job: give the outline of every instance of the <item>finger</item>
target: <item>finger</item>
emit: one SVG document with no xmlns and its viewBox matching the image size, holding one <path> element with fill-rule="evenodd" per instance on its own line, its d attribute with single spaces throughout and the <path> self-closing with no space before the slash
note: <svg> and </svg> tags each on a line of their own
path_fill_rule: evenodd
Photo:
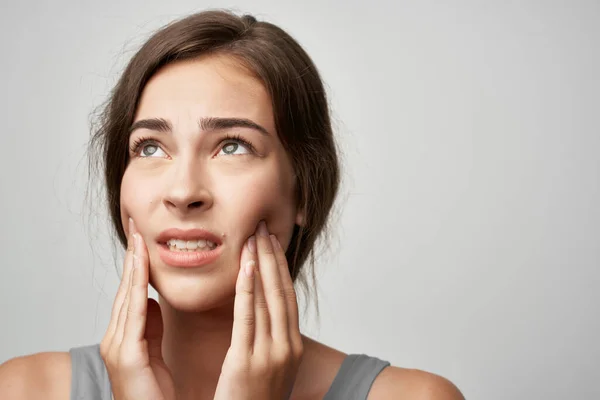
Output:
<svg viewBox="0 0 600 400">
<path fill-rule="evenodd" d="M 142 343 L 145 331 L 147 313 L 148 283 L 149 269 L 147 248 L 140 234 L 138 233 L 134 234 L 135 245 L 135 254 L 133 270 L 132 281 L 129 298 L 129 306 L 127 312 L 127 317 L 125 322 L 123 342 L 131 348 L 135 343 Z"/>
<path fill-rule="evenodd" d="M 127 311 L 129 307 L 131 288 L 132 287 L 134 268 L 131 268 L 130 274 L 129 274 L 127 291 L 122 305 L 119 311 L 119 314 L 112 342 L 111 347 L 114 351 L 118 351 L 122 342 L 125 322 L 127 317 Z"/>
<path fill-rule="evenodd" d="M 275 235 L 270 235 L 271 242 L 274 250 L 274 254 L 279 266 L 279 271 L 283 289 L 285 296 L 287 316 L 288 330 L 291 339 L 296 345 L 301 345 L 301 337 L 299 329 L 299 318 L 297 297 L 291 276 L 286 256 L 284 251 L 280 243 Z"/>
<path fill-rule="evenodd" d="M 263 288 L 260 268 L 257 251 L 257 243 L 256 236 L 254 235 L 248 239 L 248 247 L 252 256 L 252 259 L 256 262 L 254 270 L 254 308 L 256 324 L 255 333 L 255 343 L 263 343 L 268 340 L 270 340 L 271 330 L 271 325 L 267 302 Z"/>
<path fill-rule="evenodd" d="M 116 329 L 119 314 L 127 293 L 129 289 L 131 269 L 133 262 L 133 250 L 134 246 L 132 236 L 135 230 L 133 220 L 129 217 L 129 224 L 127 236 L 127 247 L 124 259 L 123 267 L 123 271 L 119 287 L 116 295 L 111 314 L 111 318 L 107 330 L 107 334 L 109 337 L 113 336 Z"/>
<path fill-rule="evenodd" d="M 257 245 L 258 262 L 268 308 L 271 325 L 271 336 L 276 340 L 288 341 L 288 326 L 285 299 L 279 269 L 278 263 L 275 257 L 273 248 L 265 222 L 261 221 L 258 228 Z"/>
<path fill-rule="evenodd" d="M 256 262 L 246 244 L 242 249 L 240 267 L 236 284 L 236 292 L 234 304 L 234 319 L 232 333 L 232 346 L 245 353 L 251 353 L 254 342 L 256 323 L 254 305 L 254 283 Z"/>
</svg>

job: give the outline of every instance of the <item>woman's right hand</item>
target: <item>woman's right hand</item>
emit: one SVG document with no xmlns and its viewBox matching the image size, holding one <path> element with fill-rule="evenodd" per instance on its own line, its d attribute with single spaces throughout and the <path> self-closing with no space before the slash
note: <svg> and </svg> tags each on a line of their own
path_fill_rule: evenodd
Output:
<svg viewBox="0 0 600 400">
<path fill-rule="evenodd" d="M 162 357 L 161 346 L 163 329 L 161 312 L 159 305 L 154 299 L 148 298 L 149 265 L 147 249 L 141 235 L 136 232 L 133 221 L 129 219 L 128 246 L 124 262 L 123 275 L 115 300 L 108 329 L 100 344 L 100 353 L 107 369 L 112 388 L 113 398 L 117 400 L 175 400 L 175 389 L 172 376 Z"/>
</svg>

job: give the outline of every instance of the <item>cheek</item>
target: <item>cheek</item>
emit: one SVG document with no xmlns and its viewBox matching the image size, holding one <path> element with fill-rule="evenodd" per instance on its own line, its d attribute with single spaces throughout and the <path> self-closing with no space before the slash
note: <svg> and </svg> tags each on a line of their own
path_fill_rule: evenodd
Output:
<svg viewBox="0 0 600 400">
<path fill-rule="evenodd" d="M 138 229 L 142 230 L 141 223 L 145 220 L 152 207 L 154 202 L 151 189 L 157 185 L 152 185 L 150 181 L 145 180 L 137 174 L 137 176 L 131 169 L 127 169 L 122 179 L 121 186 L 120 200 L 121 218 L 124 227 L 127 232 L 128 226 L 128 218 L 132 217 L 138 226 Z"/>
<path fill-rule="evenodd" d="M 258 222 L 263 219 L 267 222 L 268 230 L 277 236 L 284 246 L 287 243 L 291 234 L 295 219 L 295 207 L 293 195 L 293 188 L 290 182 L 275 174 L 258 174 L 253 178 L 240 179 L 237 186 L 237 193 L 233 194 L 230 188 L 220 198 L 225 202 L 224 209 L 231 210 L 231 214 L 236 216 L 230 219 L 229 232 L 239 232 L 241 242 L 255 232 Z"/>
<path fill-rule="evenodd" d="M 131 216 L 131 211 L 136 209 L 136 203 L 140 199 L 133 194 L 136 193 L 136 189 L 135 185 L 140 183 L 133 178 L 132 175 L 127 169 L 122 179 L 121 186 L 120 202 L 121 210 L 122 215 Z"/>
</svg>

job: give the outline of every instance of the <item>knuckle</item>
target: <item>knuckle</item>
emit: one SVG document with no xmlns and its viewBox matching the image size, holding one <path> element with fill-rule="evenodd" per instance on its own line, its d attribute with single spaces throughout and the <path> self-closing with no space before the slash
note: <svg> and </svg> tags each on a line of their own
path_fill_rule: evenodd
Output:
<svg viewBox="0 0 600 400">
<path fill-rule="evenodd" d="M 116 358 L 115 350 L 113 345 L 109 345 L 103 353 L 101 353 L 101 357 L 106 365 L 111 367 L 111 369 L 114 365 L 114 361 Z"/>
<path fill-rule="evenodd" d="M 119 368 L 126 370 L 133 370 L 137 369 L 141 367 L 140 359 L 134 354 L 130 351 L 126 349 L 121 349 L 118 356 L 118 364 Z"/>
<path fill-rule="evenodd" d="M 248 296 L 252 296 L 253 294 L 254 293 L 252 288 L 246 286 L 242 288 L 241 293 L 244 295 Z"/>
<path fill-rule="evenodd" d="M 140 284 L 139 283 L 137 284 L 134 282 L 131 288 L 130 292 L 130 296 L 128 304 L 128 308 L 133 309 L 139 309 L 142 297 L 143 297 L 145 293 L 144 292 L 145 288 Z"/>
<path fill-rule="evenodd" d="M 141 316 L 143 312 L 140 305 L 138 304 L 139 302 L 132 299 L 129 303 L 125 312 L 127 313 L 123 316 L 126 318 L 125 321 L 130 318 L 137 318 Z"/>
<path fill-rule="evenodd" d="M 287 364 L 292 358 L 292 352 L 290 347 L 288 346 L 284 346 L 278 350 L 275 357 L 279 364 Z"/>
<path fill-rule="evenodd" d="M 255 320 L 253 315 L 251 314 L 245 314 L 242 321 L 245 327 L 253 327 L 255 323 Z"/>
<path fill-rule="evenodd" d="M 228 352 L 224 361 L 222 368 L 223 370 L 227 370 L 227 374 L 234 377 L 241 377 L 247 374 L 250 370 L 250 366 L 249 357 L 243 355 L 236 352 Z"/>
<path fill-rule="evenodd" d="M 287 263 L 287 259 L 285 258 L 285 254 L 281 254 L 281 255 L 277 257 L 277 261 L 280 266 L 287 271 L 289 271 L 289 268 Z M 287 272 L 288 274 L 290 273 L 288 272 Z"/>
<path fill-rule="evenodd" d="M 141 292 L 144 288 L 143 285 L 141 282 L 134 280 L 131 283 L 130 293 L 130 297 L 133 297 L 137 295 L 143 293 Z"/>
<path fill-rule="evenodd" d="M 126 312 L 127 313 L 126 318 L 129 319 L 137 319 L 140 315 L 139 311 L 130 303 L 130 304 Z"/>
<path fill-rule="evenodd" d="M 230 376 L 236 380 L 242 380 L 248 375 L 250 371 L 250 367 L 244 363 L 239 360 L 236 360 L 236 362 L 231 362 L 229 367 L 227 368 L 228 372 L 229 377 Z"/>
<path fill-rule="evenodd" d="M 277 298 L 284 299 L 287 297 L 287 294 L 285 289 L 281 287 L 274 287 L 272 290 L 272 292 Z"/>
<path fill-rule="evenodd" d="M 303 345 L 301 341 L 294 341 L 292 344 L 292 350 L 293 358 L 300 360 L 302 357 L 304 353 L 304 349 Z"/>
<path fill-rule="evenodd" d="M 268 305 L 265 298 L 263 297 L 259 297 L 261 298 L 256 299 L 255 303 L 257 308 L 262 311 L 267 310 L 268 310 Z"/>
<path fill-rule="evenodd" d="M 293 358 L 291 349 L 287 347 L 279 349 L 273 352 L 271 360 L 273 364 L 276 368 L 285 368 L 295 363 L 295 359 Z"/>
<path fill-rule="evenodd" d="M 102 340 L 99 347 L 99 351 L 101 356 L 103 360 L 106 360 L 108 353 L 108 348 L 109 346 L 105 337 L 105 339 Z"/>
<path fill-rule="evenodd" d="M 262 358 L 257 358 L 253 364 L 253 368 L 259 376 L 262 376 L 266 374 L 269 370 L 269 363 L 267 359 L 260 357 Z"/>
<path fill-rule="evenodd" d="M 270 255 L 270 254 L 274 254 L 273 248 L 270 242 L 270 240 L 271 239 L 267 238 L 262 241 L 262 246 L 261 246 L 263 254 L 264 253 Z"/>
<path fill-rule="evenodd" d="M 251 295 L 253 294 L 253 290 L 252 289 L 249 285 L 244 282 L 238 282 L 236 286 L 236 293 L 239 295 Z"/>
<path fill-rule="evenodd" d="M 289 300 L 295 302 L 296 302 L 297 298 L 297 295 L 295 290 L 293 287 L 289 287 L 282 290 L 284 290 L 284 297 Z"/>
</svg>

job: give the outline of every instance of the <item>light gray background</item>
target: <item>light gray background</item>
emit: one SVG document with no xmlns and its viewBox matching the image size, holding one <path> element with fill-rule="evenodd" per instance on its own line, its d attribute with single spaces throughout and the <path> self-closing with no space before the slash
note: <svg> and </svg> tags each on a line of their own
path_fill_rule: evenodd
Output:
<svg viewBox="0 0 600 400">
<path fill-rule="evenodd" d="M 2 121 L 0 169 L 2 196 L 0 299 L 0 363 L 18 355 L 95 343 L 102 338 L 119 280 L 106 231 L 96 230 L 85 207 L 86 174 L 84 152 L 88 137 L 90 112 L 103 101 L 125 63 L 151 31 L 179 16 L 208 7 L 233 7 L 281 25 L 302 43 L 320 68 L 330 92 L 338 136 L 346 155 L 341 217 L 336 225 L 334 247 L 318 266 L 322 320 L 307 316 L 306 331 L 325 343 L 347 352 L 362 352 L 390 360 L 394 365 L 427 370 L 452 379 L 469 399 L 600 399 L 600 306 L 600 122 L 600 3 L 596 1 L 397 1 L 341 2 L 251 0 L 233 4 L 198 1 L 110 1 L 3 2 L 0 9 L 0 117 Z"/>
</svg>

